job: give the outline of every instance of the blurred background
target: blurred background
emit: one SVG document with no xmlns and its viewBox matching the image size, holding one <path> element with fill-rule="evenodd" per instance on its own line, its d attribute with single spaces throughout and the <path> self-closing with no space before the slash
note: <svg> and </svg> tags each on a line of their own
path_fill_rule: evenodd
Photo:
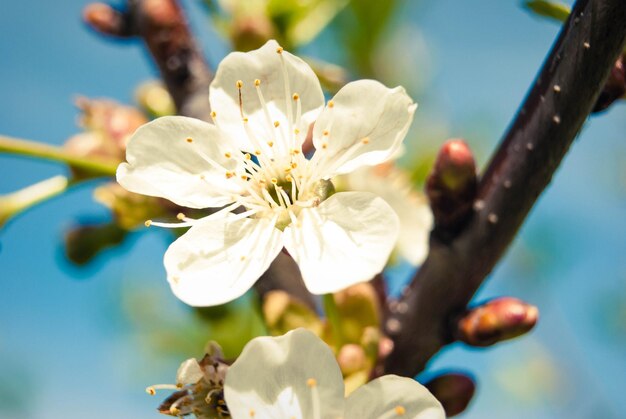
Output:
<svg viewBox="0 0 626 419">
<path fill-rule="evenodd" d="M 200 356 L 206 339 L 221 339 L 226 351 L 236 352 L 242 343 L 226 334 L 233 323 L 247 334 L 262 333 L 263 328 L 248 299 L 213 312 L 227 320 L 210 326 L 170 294 L 161 260 L 171 238 L 167 232 L 152 229 L 128 234 L 120 245 L 101 253 L 84 266 L 78 267 L 66 258 L 63 239 L 68 230 L 82 223 L 104 223 L 112 217 L 107 209 L 92 200 L 95 181 L 80 186 L 11 220 L 0 232 L 0 418 L 158 418 L 155 408 L 162 397 L 152 398 L 143 391 L 150 384 L 174 382 L 177 366 L 186 357 Z M 621 102 L 607 112 L 591 118 L 504 259 L 477 295 L 478 300 L 500 295 L 513 295 L 539 307 L 541 319 L 532 334 L 482 350 L 454 344 L 432 362 L 426 374 L 456 369 L 472 373 L 478 381 L 478 392 L 463 418 L 626 418 L 626 355 L 626 151 L 626 109 Z M 403 164 L 419 186 L 439 146 L 449 137 L 464 137 L 474 150 L 481 167 L 515 113 L 558 32 L 559 24 L 533 16 L 516 1 L 422 1 L 403 1 L 366 19 L 353 7 L 337 8 L 336 15 L 310 43 L 303 28 L 290 38 L 301 55 L 342 65 L 355 77 L 375 77 L 390 85 L 405 85 L 419 105 Z M 81 130 L 75 123 L 79 112 L 72 102 L 77 95 L 134 103 L 137 85 L 157 76 L 149 57 L 138 41 L 113 42 L 96 34 L 81 23 L 81 12 L 90 0 L 55 2 L 24 0 L 0 5 L 0 133 L 60 145 Z M 223 33 L 228 17 L 211 15 L 211 8 L 199 0 L 182 2 L 205 55 L 213 69 L 232 48 Z M 0 155 L 0 195 L 67 171 L 61 165 Z M 393 270 L 396 283 L 408 277 L 410 268 L 399 266 Z"/>
</svg>

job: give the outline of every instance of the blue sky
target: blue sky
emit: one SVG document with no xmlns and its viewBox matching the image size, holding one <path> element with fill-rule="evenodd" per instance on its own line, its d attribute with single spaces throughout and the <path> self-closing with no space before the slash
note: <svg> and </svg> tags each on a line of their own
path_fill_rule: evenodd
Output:
<svg viewBox="0 0 626 419">
<path fill-rule="evenodd" d="M 625 107 L 622 103 L 601 116 L 591 119 L 523 228 L 522 233 L 477 298 L 505 295 L 517 296 L 539 306 L 542 318 L 533 335 L 485 350 L 470 350 L 457 344 L 432 362 L 430 371 L 459 368 L 473 373 L 479 379 L 479 392 L 466 418 L 620 417 L 626 406 L 622 393 L 626 376 L 624 310 L 626 298 L 626 224 Z M 157 356 L 139 343 L 135 331 L 122 314 L 124 290 L 143 290 L 163 295 L 162 317 L 181 318 L 182 308 L 168 292 L 161 261 L 168 240 L 156 230 L 133 237 L 127 244 L 83 271 L 65 262 L 60 244 L 63 231 L 78 220 L 104 219 L 108 213 L 91 201 L 91 187 L 85 185 L 14 220 L 0 234 L 0 399 L 8 397 L 21 418 L 156 418 L 155 400 L 144 393 L 145 385 L 174 380 L 177 361 Z M 489 150 L 508 125 L 559 29 L 556 25 L 530 17 L 515 1 L 462 2 L 442 0 L 406 5 L 406 14 L 415 25 L 407 29 L 420 36 L 403 45 L 423 61 L 414 63 L 424 83 L 415 100 L 420 103 L 410 150 L 432 149 L 431 126 L 421 129 L 426 119 L 436 116 L 442 138 L 462 136 L 479 150 Z M 58 144 L 78 131 L 72 98 L 79 94 L 131 102 L 135 85 L 155 74 L 138 42 L 111 43 L 88 31 L 79 20 L 86 0 L 55 2 L 25 0 L 2 4 L 0 15 L 0 56 L 0 133 Z M 5 193 L 65 171 L 55 164 L 0 156 L 0 193 Z M 197 1 L 183 1 L 210 63 L 216 63 L 229 51 L 210 29 Z M 327 36 L 305 49 L 308 54 L 324 58 L 333 57 Z M 486 154 L 481 152 L 478 163 L 485 164 Z M 399 77 L 397 84 L 409 83 Z"/>
</svg>

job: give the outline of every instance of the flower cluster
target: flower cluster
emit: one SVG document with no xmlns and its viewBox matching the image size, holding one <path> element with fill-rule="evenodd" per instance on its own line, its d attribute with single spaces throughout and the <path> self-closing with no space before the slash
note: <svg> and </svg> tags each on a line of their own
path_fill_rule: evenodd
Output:
<svg viewBox="0 0 626 419">
<path fill-rule="evenodd" d="M 347 84 L 326 105 L 319 82 L 310 67 L 300 59 L 283 50 L 274 40 L 249 53 L 232 52 L 220 64 L 210 89 L 213 124 L 180 116 L 162 117 L 139 128 L 127 145 L 127 163 L 120 164 L 117 174 L 118 182 L 129 191 L 165 198 L 179 205 L 191 208 L 221 208 L 205 218 L 195 219 L 179 214 L 180 223 L 146 223 L 166 227 L 192 227 L 166 251 L 164 260 L 169 282 L 175 295 L 190 305 L 205 306 L 221 304 L 239 297 L 249 289 L 284 247 L 298 264 L 307 288 L 314 294 L 330 293 L 369 279 L 382 270 L 396 242 L 399 231 L 398 216 L 383 199 L 367 192 L 334 192 L 331 177 L 388 161 L 400 147 L 413 117 L 416 106 L 401 87 L 390 89 L 375 81 L 363 80 Z M 309 158 L 304 155 L 302 146 L 310 129 L 315 153 Z"/>
<path fill-rule="evenodd" d="M 358 388 L 346 398 L 341 371 L 330 348 L 313 333 L 304 329 L 297 329 L 279 337 L 258 337 L 249 342 L 238 359 L 226 371 L 223 394 L 226 403 L 224 407 L 234 419 L 375 419 L 409 418 L 414 419 L 445 419 L 445 414 L 441 405 L 427 389 L 413 379 L 391 375 L 380 377 Z M 222 416 L 212 416 L 197 407 L 194 411 L 177 409 L 174 413 L 180 415 L 194 413 L 198 418 L 205 419 Z M 199 401 L 197 405 L 202 405 L 204 393 L 195 396 L 191 392 L 189 398 Z M 187 360 L 181 367 L 183 371 L 191 360 Z M 205 377 L 198 374 L 200 383 Z M 180 407 L 184 406 L 183 402 L 178 402 Z"/>
</svg>

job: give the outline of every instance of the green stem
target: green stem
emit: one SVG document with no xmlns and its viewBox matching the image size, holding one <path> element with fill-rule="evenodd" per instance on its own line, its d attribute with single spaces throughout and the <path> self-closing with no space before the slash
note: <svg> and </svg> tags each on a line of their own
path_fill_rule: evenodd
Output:
<svg viewBox="0 0 626 419">
<path fill-rule="evenodd" d="M 111 160 L 107 160 L 100 158 L 76 156 L 68 152 L 61 147 L 20 139 L 0 135 L 0 153 L 5 153 L 50 160 L 65 163 L 74 168 L 82 170 L 97 176 L 115 176 L 118 162 Z"/>
<path fill-rule="evenodd" d="M 23 212 L 66 191 L 70 185 L 70 181 L 64 176 L 59 175 L 42 181 L 17 191 L 4 195 L 0 195 L 0 229 L 11 219 Z"/>
<path fill-rule="evenodd" d="M 322 298 L 324 309 L 328 322 L 331 328 L 334 341 L 338 349 L 344 345 L 345 341 L 345 337 L 343 331 L 340 314 L 333 294 L 324 294 Z"/>
</svg>

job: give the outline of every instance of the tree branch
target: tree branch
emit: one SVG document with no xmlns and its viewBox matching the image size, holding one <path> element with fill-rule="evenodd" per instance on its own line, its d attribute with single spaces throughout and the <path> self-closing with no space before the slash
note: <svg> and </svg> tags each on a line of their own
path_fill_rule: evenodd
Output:
<svg viewBox="0 0 626 419">
<path fill-rule="evenodd" d="M 451 238 L 444 240 L 441 235 L 431 234 L 431 247 L 429 256 L 410 284 L 402 298 L 409 310 L 393 313 L 386 325 L 388 334 L 394 341 L 394 349 L 386 359 L 385 372 L 413 376 L 422 370 L 430 358 L 453 339 L 451 331 L 451 319 L 466 308 L 473 295 L 502 256 L 538 197 L 548 184 L 561 161 L 594 105 L 611 69 L 622 50 L 626 36 L 626 2 L 622 0 L 578 0 L 529 93 L 482 176 L 478 189 L 473 216 L 462 230 Z"/>
<path fill-rule="evenodd" d="M 159 70 L 166 87 L 173 99 L 179 114 L 210 121 L 210 108 L 208 98 L 208 90 L 212 75 L 191 33 L 181 8 L 176 0 L 128 0 L 126 10 L 122 12 L 117 11 L 105 4 L 97 3 L 89 5 L 84 12 L 84 20 L 98 31 L 107 35 L 123 38 L 137 36 L 143 39 Z"/>
</svg>

